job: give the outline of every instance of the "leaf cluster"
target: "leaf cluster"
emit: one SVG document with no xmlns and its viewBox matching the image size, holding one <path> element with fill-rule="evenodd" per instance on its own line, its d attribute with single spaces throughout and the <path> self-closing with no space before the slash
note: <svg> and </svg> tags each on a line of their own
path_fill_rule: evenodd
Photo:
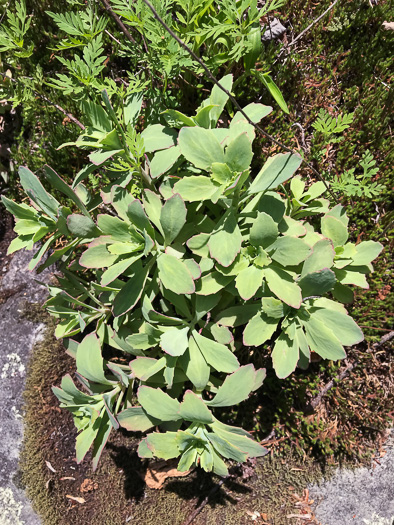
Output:
<svg viewBox="0 0 394 525">
<path fill-rule="evenodd" d="M 88 151 L 89 162 L 69 185 L 53 170 L 45 166 L 45 176 L 51 187 L 69 200 L 71 206 L 65 207 L 44 189 L 38 178 L 25 167 L 20 170 L 21 182 L 33 206 L 19 205 L 3 198 L 4 205 L 15 215 L 17 236 L 9 251 L 32 246 L 36 240 L 45 238 L 45 243 L 34 256 L 34 266 L 41 263 L 40 270 L 58 260 L 64 275 L 49 290 L 48 311 L 60 320 L 55 335 L 66 339 L 68 352 L 76 358 L 77 375 L 85 392 L 78 389 L 68 375 L 54 391 L 62 406 L 72 412 L 78 431 L 77 458 L 80 462 L 92 445 L 95 467 L 111 430 L 121 427 L 141 433 L 158 426 L 161 431 L 148 433 L 138 446 L 141 457 L 180 458 L 178 468 L 184 471 L 195 465 L 224 476 L 227 472 L 225 458 L 239 462 L 267 453 L 245 430 L 223 424 L 215 416 L 215 408 L 238 405 L 262 385 L 266 372 L 250 364 L 241 366 L 237 354 L 242 346 L 270 353 L 277 377 L 284 378 L 298 367 L 307 368 L 313 352 L 330 361 L 346 357 L 344 348 L 362 340 L 363 335 L 342 304 L 352 301 L 352 285 L 368 287 L 366 277 L 383 246 L 369 240 L 356 245 L 348 240 L 348 219 L 342 206 L 329 207 L 318 182 L 307 190 L 299 177 L 292 180 L 288 199 L 273 191 L 291 178 L 301 163 L 299 155 L 275 154 L 252 176 L 254 128 L 237 112 L 226 129 L 217 125 L 228 98 L 217 86 L 191 117 L 177 110 L 166 110 L 163 115 L 168 125 L 151 124 L 140 133 L 134 130 L 142 107 L 142 95 L 132 94 L 115 110 L 106 91 L 102 93 L 102 104 L 84 103 L 91 123 L 73 145 Z M 95 196 L 84 185 L 84 180 L 97 169 L 104 171 L 109 182 Z M 243 108 L 252 121 L 258 122 L 271 112 L 271 107 L 253 103 Z M 127 359 L 103 358 L 103 349 L 121 352 Z M 304 218 L 323 213 L 318 231 Z M 43 257 L 54 241 L 62 241 L 43 263 Z M 233 78 L 229 74 L 220 81 L 231 92 Z M 129 189 L 138 182 L 141 198 L 137 199 Z"/>
</svg>

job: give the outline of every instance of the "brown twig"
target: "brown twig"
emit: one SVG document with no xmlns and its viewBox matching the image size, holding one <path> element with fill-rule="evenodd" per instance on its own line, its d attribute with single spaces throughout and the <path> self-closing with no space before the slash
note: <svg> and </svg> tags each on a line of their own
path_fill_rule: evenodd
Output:
<svg viewBox="0 0 394 525">
<path fill-rule="evenodd" d="M 226 480 L 228 477 L 227 475 L 226 477 L 219 481 L 212 489 L 202 502 L 188 517 L 182 524 L 183 525 L 191 525 L 196 517 L 202 510 L 208 502 L 211 497 L 217 492 Z"/>
<path fill-rule="evenodd" d="M 53 102 L 44 95 L 33 89 L 32 88 L 33 93 L 40 98 L 57 109 L 59 111 L 69 118 L 69 120 L 76 124 L 80 129 L 84 130 L 85 126 L 75 117 L 59 105 Z M 9 80 L 14 83 L 15 83 L 19 82 L 17 80 L 9 77 L 5 74 L 1 72 L 0 71 L 0 75 L 4 78 Z"/>
<path fill-rule="evenodd" d="M 381 338 L 379 342 L 374 343 L 372 346 L 373 348 L 377 348 L 381 346 L 382 346 L 389 341 L 394 338 L 394 331 L 391 331 L 391 332 L 385 335 Z"/>
<path fill-rule="evenodd" d="M 134 44 L 136 44 L 136 41 L 123 23 L 118 16 L 112 9 L 111 6 L 107 0 L 101 0 L 105 7 L 105 8 L 128 39 Z"/>
<path fill-rule="evenodd" d="M 142 0 L 149 8 L 152 12 L 154 17 L 175 40 L 191 55 L 193 59 L 197 61 L 211 80 L 216 85 L 228 96 L 230 100 L 247 121 L 250 124 L 264 136 L 281 148 L 294 155 L 298 155 L 298 153 L 292 149 L 277 140 L 265 131 L 257 124 L 252 121 L 239 104 L 233 95 L 223 86 L 221 84 L 211 72 L 202 60 L 175 34 L 158 14 L 157 12 L 148 0 Z M 304 159 L 301 159 L 323 183 L 333 199 L 336 200 L 336 198 L 327 184 L 320 174 L 309 162 Z"/>
<path fill-rule="evenodd" d="M 34 90 L 34 93 L 40 97 L 40 98 L 48 103 L 54 107 L 65 115 L 80 128 L 80 129 L 85 130 L 85 126 L 77 119 L 72 115 L 62 108 L 62 107 L 57 104 L 53 102 L 45 96 L 41 94 Z"/>
</svg>

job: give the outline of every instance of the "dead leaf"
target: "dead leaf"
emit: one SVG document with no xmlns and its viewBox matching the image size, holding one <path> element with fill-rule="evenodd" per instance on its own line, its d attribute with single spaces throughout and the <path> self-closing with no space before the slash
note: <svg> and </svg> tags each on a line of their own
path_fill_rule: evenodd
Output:
<svg viewBox="0 0 394 525">
<path fill-rule="evenodd" d="M 176 467 L 178 461 L 174 460 L 167 461 L 161 460 L 152 463 L 149 465 L 146 472 L 143 476 L 144 481 L 149 488 L 156 489 L 161 489 L 163 486 L 167 478 L 174 477 L 183 477 L 188 475 L 192 471 L 183 472 L 179 472 Z"/>
<path fill-rule="evenodd" d="M 383 21 L 383 28 L 386 30 L 394 30 L 394 22 L 389 22 L 385 21 L 384 23 Z"/>
<path fill-rule="evenodd" d="M 59 481 L 68 480 L 75 480 L 75 478 L 73 477 L 63 477 L 59 479 L 61 480 Z"/>
<path fill-rule="evenodd" d="M 56 473 L 56 471 L 53 467 L 49 461 L 45 461 L 47 468 L 53 472 L 54 473 Z"/>
<path fill-rule="evenodd" d="M 84 498 L 71 496 L 72 495 L 66 495 L 66 497 L 77 502 L 81 504 L 85 503 L 87 501 Z"/>
</svg>

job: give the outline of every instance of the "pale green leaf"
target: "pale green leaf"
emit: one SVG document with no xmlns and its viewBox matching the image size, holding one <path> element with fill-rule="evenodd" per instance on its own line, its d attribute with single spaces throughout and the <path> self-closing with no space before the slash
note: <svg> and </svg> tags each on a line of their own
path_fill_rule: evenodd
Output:
<svg viewBox="0 0 394 525">
<path fill-rule="evenodd" d="M 157 425 L 160 424 L 160 420 L 157 419 L 149 415 L 142 407 L 137 406 L 133 407 L 127 408 L 117 414 L 117 419 L 121 427 L 122 427 L 129 431 L 136 432 L 144 432 Z"/>
<path fill-rule="evenodd" d="M 284 378 L 291 374 L 296 368 L 299 357 L 299 348 L 296 340 L 292 340 L 283 332 L 282 332 L 276 342 L 272 354 L 273 366 L 278 377 L 280 378 Z"/>
<path fill-rule="evenodd" d="M 131 276 L 116 296 L 114 301 L 112 310 L 115 317 L 117 317 L 126 313 L 135 307 L 141 296 L 144 289 L 145 282 L 149 272 L 149 267 L 147 266 L 143 267 L 137 260 L 133 267 L 133 273 Z"/>
<path fill-rule="evenodd" d="M 314 308 L 309 310 L 312 318 L 317 319 L 333 332 L 342 345 L 349 346 L 359 343 L 365 338 L 360 328 L 350 316 L 345 313 L 336 310 L 324 308 Z"/>
<path fill-rule="evenodd" d="M 309 256 L 305 261 L 302 270 L 301 277 L 303 277 L 309 273 L 315 272 L 324 268 L 331 268 L 333 264 L 333 261 L 335 253 L 333 246 L 330 240 L 326 239 L 322 239 L 314 244 L 312 248 L 312 252 Z"/>
<path fill-rule="evenodd" d="M 245 269 L 240 272 L 237 276 L 235 280 L 235 285 L 242 299 L 247 300 L 251 299 L 256 294 L 257 290 L 261 287 L 263 280 L 264 274 L 263 270 L 252 265 Z"/>
<path fill-rule="evenodd" d="M 165 253 L 160 255 L 157 261 L 159 272 L 159 277 L 164 287 L 178 294 L 190 294 L 195 292 L 195 287 L 193 278 L 190 272 L 182 261 L 171 255 Z"/>
<path fill-rule="evenodd" d="M 156 433 L 157 432 L 149 434 L 146 438 L 146 442 L 147 446 L 156 457 L 161 458 L 166 460 L 180 456 L 179 455 L 179 450 L 175 440 L 176 432 Z"/>
<path fill-rule="evenodd" d="M 298 168 L 302 162 L 302 158 L 298 154 L 285 153 L 283 154 L 278 154 L 268 159 L 252 183 L 248 190 L 249 194 L 264 192 L 272 188 L 275 188 L 290 178 Z"/>
<path fill-rule="evenodd" d="M 332 290 L 336 282 L 336 278 L 335 273 L 331 270 L 327 268 L 322 269 L 305 275 L 296 283 L 301 287 L 303 298 L 313 296 L 319 296 L 323 295 L 329 291 Z"/>
<path fill-rule="evenodd" d="M 248 322 L 243 333 L 243 342 L 245 346 L 260 346 L 272 337 L 278 325 L 278 319 L 274 319 L 273 317 L 268 317 L 265 313 L 259 312 Z"/>
<path fill-rule="evenodd" d="M 137 393 L 139 403 L 149 415 L 154 417 L 162 421 L 175 421 L 180 419 L 179 411 L 180 407 L 180 403 L 175 399 L 171 397 L 160 389 L 158 387 L 157 389 L 146 386 L 140 386 Z"/>
<path fill-rule="evenodd" d="M 243 133 L 232 140 L 227 147 L 224 158 L 225 162 L 230 168 L 233 172 L 241 172 L 248 169 L 250 165 L 253 155 L 252 147 L 251 142 L 246 134 L 247 133 Z"/>
<path fill-rule="evenodd" d="M 220 186 L 206 176 L 189 176 L 183 178 L 175 183 L 174 188 L 174 192 L 179 193 L 184 200 L 190 202 L 197 202 L 206 200 L 210 200 L 217 191 Z"/>
<path fill-rule="evenodd" d="M 213 422 L 213 417 L 210 411 L 207 407 L 203 400 L 190 390 L 186 390 L 183 400 L 180 406 L 180 415 L 184 420 L 196 422 L 197 423 L 208 424 Z"/>
<path fill-rule="evenodd" d="M 208 243 L 211 257 L 224 267 L 230 266 L 240 251 L 242 242 L 242 236 L 238 226 L 235 214 L 233 210 L 229 209 L 220 220 L 210 238 Z"/>
<path fill-rule="evenodd" d="M 217 407 L 230 406 L 235 405 L 245 400 L 250 394 L 254 385 L 256 372 L 253 365 L 249 364 L 250 365 L 243 366 L 227 377 L 223 383 L 219 388 L 214 398 L 210 401 L 205 402 L 208 406 Z"/>
<path fill-rule="evenodd" d="M 189 327 L 178 329 L 176 328 L 168 330 L 163 333 L 160 338 L 160 345 L 164 352 L 172 356 L 179 356 L 183 354 L 187 350 L 188 346 L 188 337 Z"/>
<path fill-rule="evenodd" d="M 186 127 L 181 129 L 178 140 L 179 147 L 183 156 L 196 167 L 207 170 L 214 162 L 224 162 L 224 153 L 223 148 L 214 134 L 210 130 L 198 127 Z"/>
<path fill-rule="evenodd" d="M 284 266 L 295 266 L 304 261 L 311 253 L 311 248 L 301 239 L 297 237 L 283 236 L 277 239 L 269 248 L 269 252 L 272 259 Z M 275 250 L 272 254 L 271 250 Z"/>
<path fill-rule="evenodd" d="M 152 152 L 169 148 L 176 145 L 177 131 L 171 128 L 165 127 L 160 124 L 155 124 L 147 127 L 141 134 L 141 136 L 144 142 L 145 152 Z"/>
<path fill-rule="evenodd" d="M 197 390 L 203 390 L 206 386 L 209 380 L 210 372 L 210 368 L 193 337 L 190 337 L 188 350 L 181 356 L 178 359 L 188 379 L 190 380 Z"/>
<path fill-rule="evenodd" d="M 203 336 L 194 330 L 192 333 L 194 339 L 205 359 L 207 363 L 213 367 L 216 371 L 230 373 L 236 370 L 239 366 L 239 362 L 235 356 L 226 346 L 216 342 Z"/>
<path fill-rule="evenodd" d="M 306 336 L 310 349 L 325 359 L 334 360 L 342 359 L 346 357 L 346 354 L 340 342 L 332 330 L 326 326 L 326 324 L 313 315 L 306 321 L 301 321 L 306 331 Z"/>
<path fill-rule="evenodd" d="M 264 274 L 268 285 L 273 294 L 277 296 L 283 302 L 294 308 L 300 308 L 302 300 L 301 288 L 296 284 L 290 274 L 279 268 L 272 266 L 272 267 L 264 269 Z"/>
<path fill-rule="evenodd" d="M 180 232 L 186 221 L 187 210 L 183 200 L 179 194 L 176 194 L 165 202 L 161 210 L 160 217 L 160 221 L 164 235 L 165 242 L 168 244 L 172 243 L 176 238 Z"/>
<path fill-rule="evenodd" d="M 275 242 L 279 234 L 278 229 L 277 223 L 273 220 L 271 216 L 266 213 L 262 212 L 258 213 L 256 218 L 253 222 L 252 226 L 250 230 L 250 243 L 254 246 L 260 246 L 265 248 Z"/>
<path fill-rule="evenodd" d="M 180 150 L 178 146 L 174 146 L 167 149 L 156 152 L 150 163 L 150 174 L 153 179 L 158 178 L 169 170 L 175 163 L 181 154 Z"/>
<path fill-rule="evenodd" d="M 348 238 L 348 233 L 347 228 L 340 219 L 333 216 L 326 214 L 321 220 L 321 231 L 323 235 L 333 241 L 334 248 L 341 246 L 345 244 Z"/>
<path fill-rule="evenodd" d="M 101 345 L 97 336 L 93 333 L 86 336 L 78 346 L 76 358 L 76 364 L 78 372 L 84 377 L 90 381 L 102 384 L 111 385 L 111 381 L 107 380 L 104 374 L 104 363 L 101 352 Z"/>
</svg>

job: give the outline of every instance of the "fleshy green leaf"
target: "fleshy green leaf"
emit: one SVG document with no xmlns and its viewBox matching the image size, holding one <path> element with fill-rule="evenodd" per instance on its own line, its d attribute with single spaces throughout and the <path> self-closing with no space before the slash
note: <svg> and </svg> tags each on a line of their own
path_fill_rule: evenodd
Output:
<svg viewBox="0 0 394 525">
<path fill-rule="evenodd" d="M 105 244 L 101 244 L 89 247 L 82 255 L 79 261 L 80 265 L 86 268 L 103 268 L 111 266 L 117 259 L 118 257 L 117 255 L 113 255 L 109 253 Z"/>
<path fill-rule="evenodd" d="M 203 400 L 190 390 L 186 390 L 183 401 L 180 406 L 180 415 L 184 420 L 191 421 L 199 423 L 208 424 L 213 422 L 213 417 L 210 411 L 207 407 Z"/>
<path fill-rule="evenodd" d="M 157 389 L 146 386 L 140 386 L 137 393 L 139 403 L 149 415 L 163 421 L 176 421 L 181 418 L 179 414 L 180 404 L 176 399 L 171 397 L 160 389 L 158 387 Z"/>
<path fill-rule="evenodd" d="M 299 348 L 296 340 L 291 340 L 283 331 L 277 340 L 272 353 L 273 366 L 278 377 L 280 378 L 284 378 L 291 374 L 296 368 L 299 357 Z"/>
<path fill-rule="evenodd" d="M 37 177 L 27 167 L 19 167 L 19 173 L 20 181 L 22 186 L 29 198 L 39 206 L 39 208 L 56 221 L 59 205 L 58 201 L 54 198 L 46 191 Z"/>
<path fill-rule="evenodd" d="M 137 406 L 128 408 L 122 411 L 117 414 L 117 419 L 121 427 L 122 427 L 129 431 L 138 432 L 144 432 L 157 425 L 160 424 L 160 420 L 153 417 L 148 414 L 142 407 Z"/>
<path fill-rule="evenodd" d="M 160 220 L 164 234 L 165 242 L 168 244 L 172 243 L 176 238 L 180 232 L 186 221 L 187 211 L 184 202 L 179 194 L 176 194 L 166 201 L 161 209 Z"/>
<path fill-rule="evenodd" d="M 255 379 L 256 372 L 252 364 L 249 365 L 243 366 L 227 377 L 223 383 L 219 388 L 214 398 L 210 401 L 205 402 L 209 406 L 216 407 L 231 406 L 246 400 L 253 388 Z"/>
<path fill-rule="evenodd" d="M 145 152 L 152 152 L 169 148 L 177 144 L 176 143 L 177 131 L 173 129 L 165 127 L 160 124 L 155 124 L 147 127 L 141 134 L 141 136 L 144 142 Z"/>
<path fill-rule="evenodd" d="M 52 186 L 52 187 L 61 192 L 68 198 L 74 202 L 74 203 L 85 216 L 89 217 L 89 214 L 85 206 L 81 200 L 75 192 L 52 168 L 45 164 L 44 168 L 46 177 Z"/>
<path fill-rule="evenodd" d="M 238 226 L 234 211 L 230 208 L 219 222 L 210 238 L 208 243 L 211 257 L 225 267 L 230 266 L 240 251 L 242 242 L 242 236 Z"/>
<path fill-rule="evenodd" d="M 188 338 L 189 326 L 184 328 L 178 329 L 176 328 L 165 331 L 161 336 L 160 341 L 160 345 L 163 350 L 168 354 L 172 356 L 179 356 L 183 354 L 188 347 Z"/>
<path fill-rule="evenodd" d="M 216 106 L 212 108 L 210 113 L 211 123 L 211 127 L 214 128 L 215 127 L 224 108 L 228 100 L 228 95 L 221 89 L 216 85 L 214 85 L 209 100 L 209 104 Z M 231 92 L 233 81 L 233 76 L 230 74 L 221 78 L 219 82 L 227 91 Z"/>
<path fill-rule="evenodd" d="M 155 179 L 159 177 L 168 171 L 175 163 L 181 154 L 180 150 L 178 146 L 174 146 L 167 149 L 156 152 L 150 163 L 150 174 L 153 179 Z"/>
<path fill-rule="evenodd" d="M 331 329 L 326 326 L 326 324 L 313 315 L 306 321 L 301 321 L 306 331 L 306 337 L 309 345 L 312 350 L 325 359 L 336 360 L 342 359 L 346 357 L 346 354 L 340 342 Z"/>
<path fill-rule="evenodd" d="M 383 249 L 383 247 L 381 243 L 373 241 L 364 241 L 357 245 L 356 244 L 357 253 L 352 257 L 353 261 L 353 265 L 359 266 L 366 265 L 370 264 L 374 259 L 376 259 Z"/>
<path fill-rule="evenodd" d="M 138 261 L 133 267 L 133 273 L 132 275 L 116 296 L 113 305 L 113 313 L 115 317 L 122 315 L 134 308 L 141 296 L 144 289 L 145 282 L 149 272 L 149 266 L 142 267 Z"/>
<path fill-rule="evenodd" d="M 92 219 L 84 215 L 72 214 L 67 217 L 67 227 L 71 234 L 77 237 L 85 238 L 90 239 L 99 235 L 100 233 Z"/>
<path fill-rule="evenodd" d="M 210 130 L 198 127 L 183 127 L 179 134 L 178 143 L 183 156 L 196 167 L 206 170 L 215 162 L 225 162 L 223 148 L 214 134 Z"/>
<path fill-rule="evenodd" d="M 276 329 L 278 324 L 278 320 L 272 317 L 268 317 L 265 313 L 259 312 L 249 321 L 244 331 L 243 336 L 243 341 L 246 346 L 260 346 L 272 337 Z"/>
<path fill-rule="evenodd" d="M 148 448 L 153 452 L 154 456 L 167 460 L 173 458 L 178 457 L 180 453 L 175 439 L 177 434 L 175 432 L 157 433 L 150 433 L 146 438 L 146 443 Z"/>
<path fill-rule="evenodd" d="M 226 149 L 224 160 L 231 170 L 235 172 L 241 172 L 248 169 L 250 165 L 253 155 L 252 147 L 251 142 L 245 132 L 241 134 L 230 142 Z"/>
<path fill-rule="evenodd" d="M 210 372 L 210 368 L 193 337 L 190 337 L 189 342 L 189 348 L 182 356 L 178 358 L 181 365 L 187 377 L 198 390 L 203 390 L 206 386 L 209 380 Z"/>
<path fill-rule="evenodd" d="M 333 261 L 335 253 L 333 246 L 330 240 L 326 239 L 322 239 L 313 245 L 312 252 L 309 257 L 305 260 L 302 271 L 301 278 L 310 273 L 320 270 L 324 268 L 331 268 L 333 264 Z"/>
<path fill-rule="evenodd" d="M 298 168 L 302 162 L 302 158 L 296 154 L 286 153 L 284 154 L 278 154 L 268 159 L 254 180 L 249 188 L 248 193 L 251 194 L 263 192 L 272 188 L 275 188 L 290 178 Z"/>
<path fill-rule="evenodd" d="M 225 326 L 234 327 L 241 326 L 249 322 L 250 319 L 257 314 L 260 309 L 260 305 L 256 302 L 255 304 L 247 304 L 240 306 L 234 306 L 224 310 L 216 317 L 216 322 L 221 325 Z"/>
<path fill-rule="evenodd" d="M 336 282 L 336 277 L 334 272 L 328 268 L 324 268 L 324 269 L 307 274 L 297 282 L 301 289 L 303 298 L 313 296 L 321 296 L 333 289 Z"/>
<path fill-rule="evenodd" d="M 250 230 L 250 243 L 254 246 L 260 246 L 264 248 L 274 243 L 278 237 L 279 233 L 278 230 L 278 226 L 271 216 L 266 213 L 262 212 L 257 214 L 257 218 L 253 222 L 252 226 Z"/>
<path fill-rule="evenodd" d="M 284 266 L 295 266 L 306 259 L 311 254 L 311 248 L 301 239 L 297 237 L 283 236 L 277 239 L 274 244 L 269 247 L 269 251 L 271 258 Z M 276 250 L 271 254 L 271 249 Z"/>
<path fill-rule="evenodd" d="M 294 308 L 300 308 L 302 300 L 301 288 L 296 284 L 290 274 L 280 268 L 272 267 L 264 269 L 264 274 L 268 285 L 271 291 L 281 300 Z"/>
<path fill-rule="evenodd" d="M 239 362 L 235 356 L 226 346 L 201 335 L 197 332 L 193 330 L 192 335 L 207 363 L 211 365 L 216 371 L 230 373 L 236 370 L 239 366 Z"/>
<path fill-rule="evenodd" d="M 251 265 L 245 269 L 240 272 L 237 276 L 235 280 L 235 285 L 242 299 L 247 300 L 251 299 L 255 295 L 257 291 L 261 286 L 263 281 L 264 271 L 261 269 L 253 265 Z"/>
<path fill-rule="evenodd" d="M 195 287 L 193 278 L 190 272 L 182 261 L 171 255 L 164 253 L 157 259 L 157 263 L 159 271 L 159 277 L 164 287 L 178 294 L 189 294 L 194 293 Z"/>
<path fill-rule="evenodd" d="M 337 218 L 328 214 L 321 218 L 321 231 L 324 236 L 332 240 L 334 247 L 341 246 L 345 244 L 348 238 L 348 233 L 347 228 L 342 221 Z"/>
<path fill-rule="evenodd" d="M 79 345 L 77 351 L 76 360 L 77 370 L 82 376 L 91 381 L 102 384 L 111 385 L 111 381 L 107 380 L 104 374 L 104 363 L 101 352 L 101 346 L 98 338 L 94 333 L 86 336 Z"/>
<path fill-rule="evenodd" d="M 364 337 L 361 329 L 350 316 L 340 311 L 326 308 L 314 308 L 310 310 L 311 317 L 317 319 L 333 332 L 336 338 L 345 346 L 350 346 L 363 341 Z"/>
<path fill-rule="evenodd" d="M 187 176 L 176 182 L 174 186 L 174 191 L 180 194 L 180 195 L 185 201 L 192 202 L 197 202 L 206 200 L 210 200 L 217 191 L 220 186 L 206 176 Z"/>
</svg>

